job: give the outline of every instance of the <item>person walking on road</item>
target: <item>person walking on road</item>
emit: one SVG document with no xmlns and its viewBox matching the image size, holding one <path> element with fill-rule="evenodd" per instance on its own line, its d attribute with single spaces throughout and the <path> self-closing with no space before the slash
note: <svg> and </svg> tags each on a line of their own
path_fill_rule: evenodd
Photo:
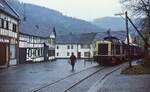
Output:
<svg viewBox="0 0 150 92">
<path fill-rule="evenodd" d="M 73 72 L 74 70 L 75 63 L 76 61 L 76 57 L 73 52 L 70 57 L 70 58 L 71 63 L 70 61 L 72 68 Z"/>
</svg>

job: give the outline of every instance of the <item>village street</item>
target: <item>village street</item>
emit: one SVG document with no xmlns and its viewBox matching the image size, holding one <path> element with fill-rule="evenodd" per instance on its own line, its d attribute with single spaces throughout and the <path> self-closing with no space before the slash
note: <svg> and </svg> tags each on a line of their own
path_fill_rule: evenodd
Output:
<svg viewBox="0 0 150 92">
<path fill-rule="evenodd" d="M 150 0 L 0 0 L 0 92 L 150 92 Z"/>
<path fill-rule="evenodd" d="M 35 63 L 31 64 L 23 64 L 15 66 L 12 66 L 5 70 L 2 70 L 0 74 L 0 92 L 29 92 L 35 89 L 37 89 L 46 85 L 56 82 L 56 81 L 66 77 L 67 76 L 78 72 L 82 70 L 84 70 L 90 67 L 98 65 L 97 64 L 92 62 L 92 63 L 88 61 L 80 60 L 79 59 L 77 63 L 76 64 L 74 73 L 72 70 L 71 72 L 71 67 L 67 61 L 69 60 L 65 59 L 57 59 L 56 61 L 50 62 Z"/>
<path fill-rule="evenodd" d="M 17 66 L 12 66 L 7 69 L 3 70 L 0 71 L 0 92 L 121 92 L 133 92 L 136 88 L 136 92 L 149 92 L 149 75 L 141 75 L 137 76 L 129 75 L 129 76 L 121 74 L 121 70 L 125 67 L 129 65 L 126 63 L 119 65 L 108 67 L 99 66 L 95 63 L 90 61 L 83 60 L 79 60 L 76 64 L 75 71 L 72 71 L 67 59 L 57 59 L 56 61 L 50 62 L 37 63 L 29 64 L 21 64 Z M 133 65 L 137 63 L 133 62 Z M 112 85 L 115 84 L 117 85 Z"/>
</svg>

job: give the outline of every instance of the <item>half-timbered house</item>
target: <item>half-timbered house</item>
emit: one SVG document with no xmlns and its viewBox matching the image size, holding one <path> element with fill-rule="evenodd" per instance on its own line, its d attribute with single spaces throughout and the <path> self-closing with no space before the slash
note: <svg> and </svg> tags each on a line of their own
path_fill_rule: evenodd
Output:
<svg viewBox="0 0 150 92">
<path fill-rule="evenodd" d="M 55 39 L 56 35 L 55 28 L 52 29 L 48 28 L 45 27 L 39 24 L 31 24 L 31 20 L 25 20 L 27 21 L 22 21 L 20 25 L 20 28 L 21 32 L 20 30 L 19 43 L 19 53 L 20 63 L 33 62 L 47 61 L 55 59 Z"/>
<path fill-rule="evenodd" d="M 9 66 L 10 65 L 16 65 L 19 59 L 18 58 L 18 51 L 19 53 L 18 44 L 18 40 L 19 24 L 19 16 L 11 6 L 4 0 L 0 0 L 0 68 L 5 68 Z"/>
</svg>

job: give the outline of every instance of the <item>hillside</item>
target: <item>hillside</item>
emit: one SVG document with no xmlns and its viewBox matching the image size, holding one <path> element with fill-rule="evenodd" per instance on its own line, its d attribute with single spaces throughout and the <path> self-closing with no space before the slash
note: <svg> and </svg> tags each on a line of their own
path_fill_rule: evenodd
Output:
<svg viewBox="0 0 150 92">
<path fill-rule="evenodd" d="M 30 29 L 31 25 L 33 27 L 38 27 L 38 28 L 42 27 L 46 29 L 48 30 L 46 31 L 52 30 L 52 29 L 55 25 L 56 31 L 57 33 L 61 34 L 73 32 L 74 33 L 91 32 L 99 32 L 104 30 L 91 23 L 86 21 L 70 17 L 66 16 L 65 16 L 61 13 L 57 11 L 53 10 L 43 7 L 35 5 L 29 4 L 24 4 L 19 2 L 15 0 L 7 0 L 12 7 L 18 12 L 22 21 L 21 22 L 23 23 L 20 23 L 26 25 L 26 30 L 20 30 L 26 33 L 28 33 L 28 30 L 32 30 Z M 25 21 L 24 19 L 25 16 Z M 27 27 L 28 25 L 29 27 Z M 22 29 L 24 29 L 23 27 Z M 34 32 L 33 33 L 34 35 Z"/>
<path fill-rule="evenodd" d="M 126 29 L 125 28 L 125 23 L 123 19 L 119 17 L 102 17 L 104 18 L 99 18 L 94 20 L 93 23 L 94 24 L 102 28 L 106 29 L 110 28 L 115 31 L 118 31 Z"/>
</svg>

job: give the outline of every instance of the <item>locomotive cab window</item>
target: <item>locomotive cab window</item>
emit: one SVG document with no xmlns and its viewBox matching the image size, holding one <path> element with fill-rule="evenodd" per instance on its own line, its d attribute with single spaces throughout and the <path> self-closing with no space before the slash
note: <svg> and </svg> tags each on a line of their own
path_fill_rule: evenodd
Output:
<svg viewBox="0 0 150 92">
<path fill-rule="evenodd" d="M 98 44 L 98 55 L 108 55 L 108 44 Z"/>
</svg>

